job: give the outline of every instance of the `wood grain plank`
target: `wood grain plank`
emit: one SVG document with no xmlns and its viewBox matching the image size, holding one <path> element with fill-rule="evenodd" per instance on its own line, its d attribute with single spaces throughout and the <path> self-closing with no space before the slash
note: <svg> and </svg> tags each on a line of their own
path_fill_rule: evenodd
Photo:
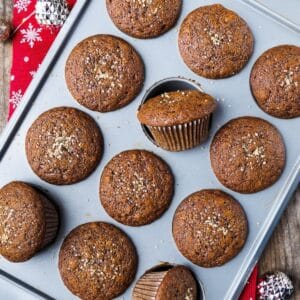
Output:
<svg viewBox="0 0 300 300">
<path fill-rule="evenodd" d="M 5 125 L 7 117 L 8 102 L 9 96 L 9 91 L 10 71 L 12 55 L 11 54 L 11 41 L 9 41 L 4 43 L 0 43 L 0 101 L 0 133 Z M 0 17 L 3 17 L 8 20 L 11 20 L 12 15 L 13 1 L 9 0 L 0 0 Z"/>
<path fill-rule="evenodd" d="M 291 200 L 287 209 L 284 214 L 260 260 L 260 274 L 264 274 L 266 272 L 279 270 L 285 272 L 292 278 L 295 288 L 295 293 L 291 300 L 300 300 L 300 186 Z"/>
</svg>

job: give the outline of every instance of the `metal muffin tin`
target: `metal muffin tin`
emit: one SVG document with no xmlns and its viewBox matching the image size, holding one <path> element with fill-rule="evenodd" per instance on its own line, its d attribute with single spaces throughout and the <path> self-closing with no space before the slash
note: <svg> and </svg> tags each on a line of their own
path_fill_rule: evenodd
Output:
<svg viewBox="0 0 300 300">
<path fill-rule="evenodd" d="M 246 20 L 251 28 L 255 37 L 255 51 L 248 65 L 237 75 L 227 79 L 213 81 L 202 78 L 191 72 L 184 64 L 178 52 L 177 43 L 178 28 L 184 17 L 191 11 L 200 6 L 215 3 L 210 0 L 185 0 L 180 19 L 176 27 L 159 38 L 148 40 L 133 39 L 118 31 L 111 21 L 106 11 L 104 0 L 78 0 L 76 5 L 24 97 L 23 101 L 18 108 L 1 137 L 0 144 L 0 186 L 14 180 L 22 180 L 36 185 L 48 194 L 60 208 L 61 220 L 61 228 L 56 242 L 25 263 L 14 264 L 0 258 L 0 276 L 42 299 L 74 299 L 73 295 L 63 285 L 57 267 L 58 252 L 63 239 L 70 230 L 82 223 L 98 220 L 110 222 L 123 229 L 133 240 L 139 254 L 139 265 L 136 279 L 147 270 L 161 261 L 186 265 L 190 267 L 203 284 L 205 292 L 205 299 L 236 299 L 242 290 L 253 267 L 259 258 L 270 236 L 300 179 L 300 143 L 299 139 L 300 119 L 284 120 L 274 118 L 264 113 L 256 104 L 252 97 L 249 86 L 249 76 L 251 68 L 258 56 L 267 49 L 278 44 L 300 44 L 300 27 L 269 10 L 260 10 L 260 6 L 253 0 L 234 1 L 230 0 L 218 1 L 225 6 L 234 10 Z M 144 88 L 136 100 L 121 110 L 104 114 L 89 111 L 75 102 L 67 90 L 64 78 L 64 65 L 71 50 L 80 41 L 88 36 L 100 33 L 107 33 L 119 36 L 130 42 L 140 53 L 145 63 L 146 77 Z M 40 180 L 31 170 L 25 156 L 24 141 L 27 130 L 38 115 L 51 108 L 62 105 L 76 107 L 88 113 L 97 121 L 103 132 L 105 144 L 105 151 L 101 163 L 93 174 L 83 182 L 68 186 L 54 186 Z M 244 195 L 227 190 L 217 180 L 210 166 L 209 149 L 211 138 L 218 128 L 230 119 L 245 115 L 257 116 L 268 120 L 278 128 L 284 137 L 287 150 L 287 160 L 285 170 L 279 181 L 271 187 L 256 194 Z M 173 214 L 180 202 L 188 195 L 203 188 L 219 188 L 234 196 L 243 206 L 247 214 L 249 222 L 249 236 L 245 246 L 238 256 L 222 267 L 207 269 L 196 266 L 185 259 L 178 251 L 172 238 L 171 225 Z M 133 148 L 147 149 L 161 156 L 172 168 L 176 181 L 175 195 L 168 211 L 157 221 L 149 225 L 137 228 L 128 227 L 117 223 L 106 214 L 100 203 L 98 196 L 99 178 L 105 164 L 116 154 L 124 150 Z M 148 88 L 161 79 L 178 76 L 194 80 L 200 83 L 204 90 L 219 100 L 218 108 L 214 115 L 211 136 L 206 143 L 194 149 L 178 153 L 171 153 L 158 148 L 148 140 L 136 118 L 136 112 Z M 130 299 L 133 285 L 122 295 L 117 299 Z"/>
</svg>

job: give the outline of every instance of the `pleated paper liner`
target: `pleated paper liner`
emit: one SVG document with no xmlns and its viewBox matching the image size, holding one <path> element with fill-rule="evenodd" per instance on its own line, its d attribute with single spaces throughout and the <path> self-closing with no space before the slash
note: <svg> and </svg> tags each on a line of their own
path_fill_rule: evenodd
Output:
<svg viewBox="0 0 300 300">
<path fill-rule="evenodd" d="M 133 291 L 132 298 L 134 300 L 155 300 L 160 285 L 168 271 L 174 267 L 175 266 L 168 263 L 162 263 L 152 268 L 145 272 L 145 273 L 137 282 L 135 286 Z"/>
<path fill-rule="evenodd" d="M 153 139 L 158 146 L 168 151 L 172 151 L 174 152 L 181 151 L 193 148 L 204 142 L 208 138 L 212 116 L 212 114 L 204 117 L 197 120 L 191 122 L 178 125 L 170 126 L 146 126 L 151 134 Z"/>
<path fill-rule="evenodd" d="M 58 213 L 55 207 L 45 196 L 41 195 L 41 198 L 44 209 L 45 221 L 45 233 L 44 240 L 41 247 L 42 248 L 46 246 L 52 242 L 55 238 L 57 234 L 58 230 L 59 222 L 59 218 Z"/>
</svg>

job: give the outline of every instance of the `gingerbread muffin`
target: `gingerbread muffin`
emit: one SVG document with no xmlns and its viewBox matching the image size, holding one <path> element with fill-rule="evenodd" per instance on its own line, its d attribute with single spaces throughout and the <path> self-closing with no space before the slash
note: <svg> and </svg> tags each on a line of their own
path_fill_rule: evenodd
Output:
<svg viewBox="0 0 300 300">
<path fill-rule="evenodd" d="M 179 34 L 179 49 L 182 57 L 187 66 L 194 72 L 199 75 L 207 78 L 216 79 L 228 77 L 240 72 L 249 60 L 253 52 L 254 44 L 254 39 L 252 33 L 247 24 L 241 17 L 234 12 L 224 7 L 220 4 L 201 7 L 193 11 L 186 17 L 181 26 Z"/>
<path fill-rule="evenodd" d="M 300 117 L 300 47 L 289 45 L 281 45 L 268 50 L 261 55 L 253 66 L 250 78 L 250 83 L 253 95 L 255 98 L 259 106 L 267 113 L 275 117 L 288 119 L 288 118 Z"/>
<path fill-rule="evenodd" d="M 67 184 L 71 184 L 82 180 L 89 176 L 97 166 L 101 158 L 103 150 L 103 142 L 101 133 L 95 121 L 85 113 L 79 110 L 68 107 L 58 107 L 45 112 L 39 116 L 31 126 L 27 133 L 25 144 L 26 144 L 26 153 L 28 161 L 33 171 L 42 179 L 50 183 L 60 185 Z"/>
<path fill-rule="evenodd" d="M 240 252 L 246 241 L 248 230 L 247 218 L 240 204 L 229 195 L 219 190 L 202 190 L 189 196 L 180 204 L 175 213 L 173 220 L 173 236 L 179 250 L 187 259 L 200 266 L 205 267 L 213 267 L 223 265 L 234 257 Z"/>
<path fill-rule="evenodd" d="M 8 260 L 12 262 L 22 262 L 28 260 L 32 257 L 39 251 L 52 242 L 55 238 L 58 230 L 59 220 L 57 211 L 53 204 L 42 194 L 37 190 L 28 184 L 23 182 L 15 181 L 7 184 L 0 189 L 0 254 Z"/>
<path fill-rule="evenodd" d="M 134 246 L 126 234 L 113 225 L 101 222 L 94 222 L 81 225 L 72 230 L 65 239 L 61 247 L 59 254 L 59 269 L 62 280 L 68 289 L 75 295 L 84 300 L 93 300 L 95 299 L 108 300 L 112 299 L 123 293 L 129 286 L 133 280 L 136 273 L 137 265 L 137 254 Z"/>
<path fill-rule="evenodd" d="M 159 218 L 169 206 L 173 196 L 174 182 L 173 176 L 169 167 L 161 158 L 150 152 L 143 150 L 128 150 L 116 155 L 106 166 L 103 171 L 100 182 L 100 199 L 103 206 L 107 213 L 117 221 L 126 225 L 137 226 L 148 224 Z"/>
<path fill-rule="evenodd" d="M 198 292 L 197 283 L 193 275 L 190 270 L 186 267 L 181 265 L 173 265 L 166 263 L 164 263 L 153 268 L 147 271 L 137 282 L 133 290 L 132 299 L 133 300 L 197 300 Z"/>
<path fill-rule="evenodd" d="M 230 189 L 242 193 L 252 193 L 260 191 L 270 186 L 277 181 L 283 171 L 285 164 L 285 146 L 282 137 L 276 128 L 271 124 L 263 119 L 252 117 L 241 117 L 230 121 L 221 128 L 216 134 L 211 144 L 210 151 L 211 165 L 216 176 L 221 183 Z"/>
<path fill-rule="evenodd" d="M 137 116 L 141 124 L 145 125 L 152 135 L 157 145 L 166 150 L 173 151 L 180 151 L 192 148 L 200 144 L 207 139 L 209 132 L 212 115 L 217 106 L 215 100 L 209 95 L 197 90 L 184 90 L 180 91 L 175 91 L 162 94 L 147 100 L 140 106 Z"/>
<path fill-rule="evenodd" d="M 65 70 L 65 77 L 68 88 L 74 99 L 89 109 L 101 112 L 109 112 L 120 108 L 128 104 L 135 98 L 142 88 L 144 80 L 144 66 L 141 58 L 134 48 L 124 40 L 114 36 L 101 34 L 89 37 L 79 43 L 72 51 L 67 60 Z"/>
<path fill-rule="evenodd" d="M 116 26 L 125 33 L 133 37 L 143 39 L 156 37 L 168 31 L 176 22 L 180 13 L 182 4 L 182 0 L 133 0 L 129 1 L 119 0 L 106 0 L 106 4 L 109 15 Z"/>
</svg>

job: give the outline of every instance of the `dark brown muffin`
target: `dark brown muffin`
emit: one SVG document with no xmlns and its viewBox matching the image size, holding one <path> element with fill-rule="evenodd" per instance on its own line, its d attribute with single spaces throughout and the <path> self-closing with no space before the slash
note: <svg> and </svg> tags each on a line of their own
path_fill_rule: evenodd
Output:
<svg viewBox="0 0 300 300">
<path fill-rule="evenodd" d="M 28 161 L 33 171 L 42 179 L 50 183 L 59 185 L 75 183 L 84 179 L 91 174 L 98 164 L 102 155 L 103 149 L 103 142 L 101 133 L 95 121 L 85 113 L 79 110 L 68 107 L 58 107 L 45 112 L 39 116 L 29 129 L 26 138 L 26 152 Z"/>
<path fill-rule="evenodd" d="M 113 22 L 120 30 L 129 35 L 138 38 L 143 38 L 141 39 L 156 37 L 169 30 L 176 22 L 180 13 L 182 4 L 182 0 L 134 0 L 130 1 L 118 0 L 106 0 L 106 4 L 108 12 Z"/>
<path fill-rule="evenodd" d="M 53 204 L 43 195 L 38 190 L 23 182 L 14 181 L 8 184 L 0 189 L 0 254 L 12 262 L 22 262 L 28 260 L 39 251 L 54 240 L 58 230 L 58 214 Z"/>
<path fill-rule="evenodd" d="M 191 70 L 201 76 L 214 79 L 223 78 L 236 74 L 244 67 L 253 53 L 254 43 L 254 38 L 246 22 L 238 15 L 234 12 L 218 4 L 201 7 L 193 11 L 186 17 L 181 26 L 179 34 L 179 50 L 184 61 Z"/>
<path fill-rule="evenodd" d="M 261 55 L 253 66 L 250 78 L 250 83 L 253 95 L 255 98 L 259 106 L 267 113 L 275 117 L 282 118 L 294 118 L 300 116 L 300 47 L 289 45 L 281 45 L 268 50 Z"/>
<path fill-rule="evenodd" d="M 109 300 L 121 294 L 126 290 L 133 280 L 137 269 L 137 254 L 134 246 L 126 234 L 113 225 L 101 222 L 93 222 L 76 227 L 65 239 L 61 247 L 59 255 L 59 270 L 63 281 L 67 288 L 75 295 L 85 300 L 92 300 L 96 299 Z"/>
<path fill-rule="evenodd" d="M 148 128 L 158 146 L 170 151 L 180 151 L 195 147 L 207 139 L 209 132 L 212 114 L 216 108 L 216 102 L 211 96 L 197 90 L 183 90 L 181 91 L 175 91 L 162 94 L 148 100 L 140 106 L 137 116 L 140 122 Z"/>
<path fill-rule="evenodd" d="M 283 140 L 279 132 L 275 127 L 265 120 L 253 117 L 241 117 L 230 121 L 221 128 L 216 134 L 211 144 L 210 151 L 211 164 L 214 172 L 221 183 L 232 190 L 242 193 L 253 193 L 264 189 L 275 183 L 280 176 L 285 166 L 285 148 Z"/>
<path fill-rule="evenodd" d="M 144 66 L 140 57 L 133 47 L 124 40 L 115 36 L 107 35 L 96 35 L 87 38 L 79 43 L 72 51 L 66 63 L 65 72 L 65 77 L 68 88 L 74 99 L 84 106 L 92 110 L 103 112 L 109 112 L 120 108 L 131 102 L 141 90 L 144 79 Z"/>
<path fill-rule="evenodd" d="M 116 220 L 124 224 L 132 226 L 139 226 L 148 224 L 159 218 L 168 207 L 172 199 L 174 186 L 174 180 L 170 169 L 164 161 L 153 153 L 143 150 L 129 150 L 120 153 L 111 160 L 106 166 L 103 171 L 100 182 L 100 199 L 104 208 L 109 215 Z"/>
<path fill-rule="evenodd" d="M 197 291 L 197 284 L 193 275 L 189 269 L 184 266 L 180 265 L 171 265 L 166 263 L 153 268 L 148 271 L 139 279 L 134 288 L 132 296 L 132 300 L 196 300 L 198 292 Z"/>
<path fill-rule="evenodd" d="M 173 220 L 173 237 L 180 252 L 188 259 L 199 266 L 206 267 L 213 267 L 223 265 L 239 253 L 243 246 L 247 238 L 248 228 L 246 216 L 240 204 L 229 195 L 219 190 L 202 190 L 189 196 L 180 204 L 175 213 Z"/>
<path fill-rule="evenodd" d="M 140 122 L 143 124 L 151 126 L 172 126 L 187 123 L 210 115 L 216 108 L 216 101 L 209 95 L 196 90 L 183 90 L 181 91 L 175 91 L 162 94 L 148 100 L 143 104 L 140 107 L 137 115 Z"/>
</svg>

